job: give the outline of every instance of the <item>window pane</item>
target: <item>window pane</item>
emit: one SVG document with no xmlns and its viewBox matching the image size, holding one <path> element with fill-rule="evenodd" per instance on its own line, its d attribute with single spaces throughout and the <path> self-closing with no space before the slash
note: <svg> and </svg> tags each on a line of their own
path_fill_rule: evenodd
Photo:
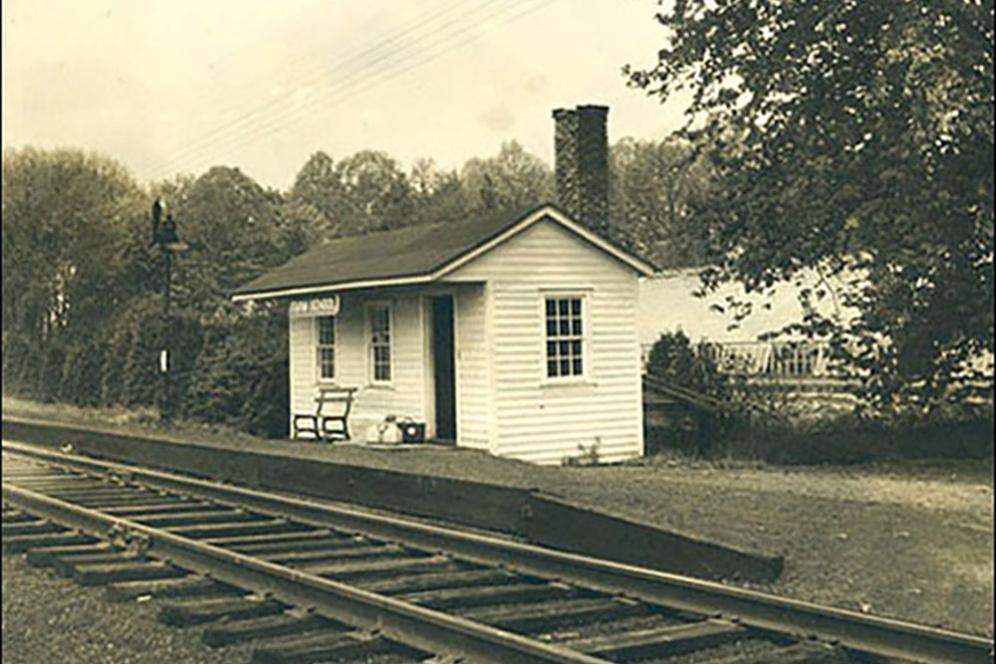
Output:
<svg viewBox="0 0 996 664">
<path fill-rule="evenodd" d="M 567 298 L 546 298 L 545 303 L 545 328 L 547 340 L 546 349 L 547 376 L 551 378 L 556 377 L 583 376 L 583 335 L 584 331 L 582 298 L 565 297 Z"/>
<path fill-rule="evenodd" d="M 372 309 L 371 310 L 371 328 L 374 333 L 387 333 L 389 329 L 389 317 L 388 310 L 383 307 L 377 307 Z"/>
<path fill-rule="evenodd" d="M 334 378 L 334 371 L 335 367 L 334 362 L 334 350 L 331 348 L 319 348 L 320 376 L 323 379 L 330 379 Z"/>
<path fill-rule="evenodd" d="M 374 370 L 374 376 L 375 380 L 382 381 L 388 381 L 391 379 L 390 370 L 390 365 L 382 364 L 376 364 Z"/>
<path fill-rule="evenodd" d="M 390 313 L 387 307 L 377 306 L 369 308 L 370 324 L 370 338 L 372 377 L 373 381 L 390 381 L 392 372 L 391 361 L 391 350 Z"/>
<path fill-rule="evenodd" d="M 334 344 L 334 318 L 329 316 L 318 317 L 319 341 L 319 345 L 330 345 Z"/>
</svg>

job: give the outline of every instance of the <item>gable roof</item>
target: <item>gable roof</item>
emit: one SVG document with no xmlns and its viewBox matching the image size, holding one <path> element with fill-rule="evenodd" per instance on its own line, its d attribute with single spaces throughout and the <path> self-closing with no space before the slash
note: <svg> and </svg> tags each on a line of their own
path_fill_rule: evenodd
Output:
<svg viewBox="0 0 996 664">
<path fill-rule="evenodd" d="M 555 206 L 548 204 L 530 210 L 512 213 L 506 212 L 464 222 L 430 224 L 337 239 L 313 248 L 235 290 L 231 299 L 239 301 L 285 297 L 362 288 L 425 283 L 437 280 L 543 220 L 555 222 L 644 276 L 651 276 L 655 270 L 653 265 L 614 244 L 573 220 Z"/>
</svg>

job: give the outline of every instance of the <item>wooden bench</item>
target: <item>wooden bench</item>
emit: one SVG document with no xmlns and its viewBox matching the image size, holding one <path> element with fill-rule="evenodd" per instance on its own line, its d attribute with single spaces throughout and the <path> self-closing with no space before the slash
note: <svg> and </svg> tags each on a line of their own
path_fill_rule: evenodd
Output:
<svg viewBox="0 0 996 664">
<path fill-rule="evenodd" d="M 293 438 L 298 439 L 302 433 L 310 433 L 318 440 L 330 441 L 339 438 L 346 441 L 351 439 L 348 424 L 348 418 L 357 388 L 345 387 L 321 387 L 315 399 L 316 409 L 314 414 L 293 414 Z"/>
</svg>

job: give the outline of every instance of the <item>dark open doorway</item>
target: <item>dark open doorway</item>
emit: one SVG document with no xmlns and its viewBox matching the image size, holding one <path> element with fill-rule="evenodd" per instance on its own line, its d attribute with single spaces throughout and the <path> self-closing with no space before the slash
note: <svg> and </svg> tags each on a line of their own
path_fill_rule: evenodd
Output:
<svg viewBox="0 0 996 664">
<path fill-rule="evenodd" d="M 434 361 L 435 422 L 436 440 L 455 441 L 456 433 L 455 377 L 454 366 L 454 304 L 452 295 L 432 297 L 432 349 Z"/>
</svg>

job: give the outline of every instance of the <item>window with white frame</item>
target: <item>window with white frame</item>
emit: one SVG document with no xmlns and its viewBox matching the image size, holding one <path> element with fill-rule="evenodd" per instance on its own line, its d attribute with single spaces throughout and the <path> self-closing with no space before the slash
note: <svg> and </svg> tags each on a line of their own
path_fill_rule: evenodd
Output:
<svg viewBox="0 0 996 664">
<path fill-rule="evenodd" d="M 315 317 L 316 331 L 316 361 L 318 379 L 324 381 L 330 381 L 335 379 L 335 351 L 336 335 L 335 316 L 328 315 Z"/>
<path fill-rule="evenodd" d="M 546 357 L 546 377 L 552 379 L 578 377 L 584 376 L 584 348 L 585 344 L 584 297 L 577 295 L 569 296 L 548 296 L 545 301 Z"/>
<path fill-rule="evenodd" d="M 371 305 L 368 310 L 370 329 L 370 344 L 371 381 L 375 383 L 390 383 L 392 379 L 392 346 L 391 314 L 389 306 L 383 305 Z"/>
</svg>

